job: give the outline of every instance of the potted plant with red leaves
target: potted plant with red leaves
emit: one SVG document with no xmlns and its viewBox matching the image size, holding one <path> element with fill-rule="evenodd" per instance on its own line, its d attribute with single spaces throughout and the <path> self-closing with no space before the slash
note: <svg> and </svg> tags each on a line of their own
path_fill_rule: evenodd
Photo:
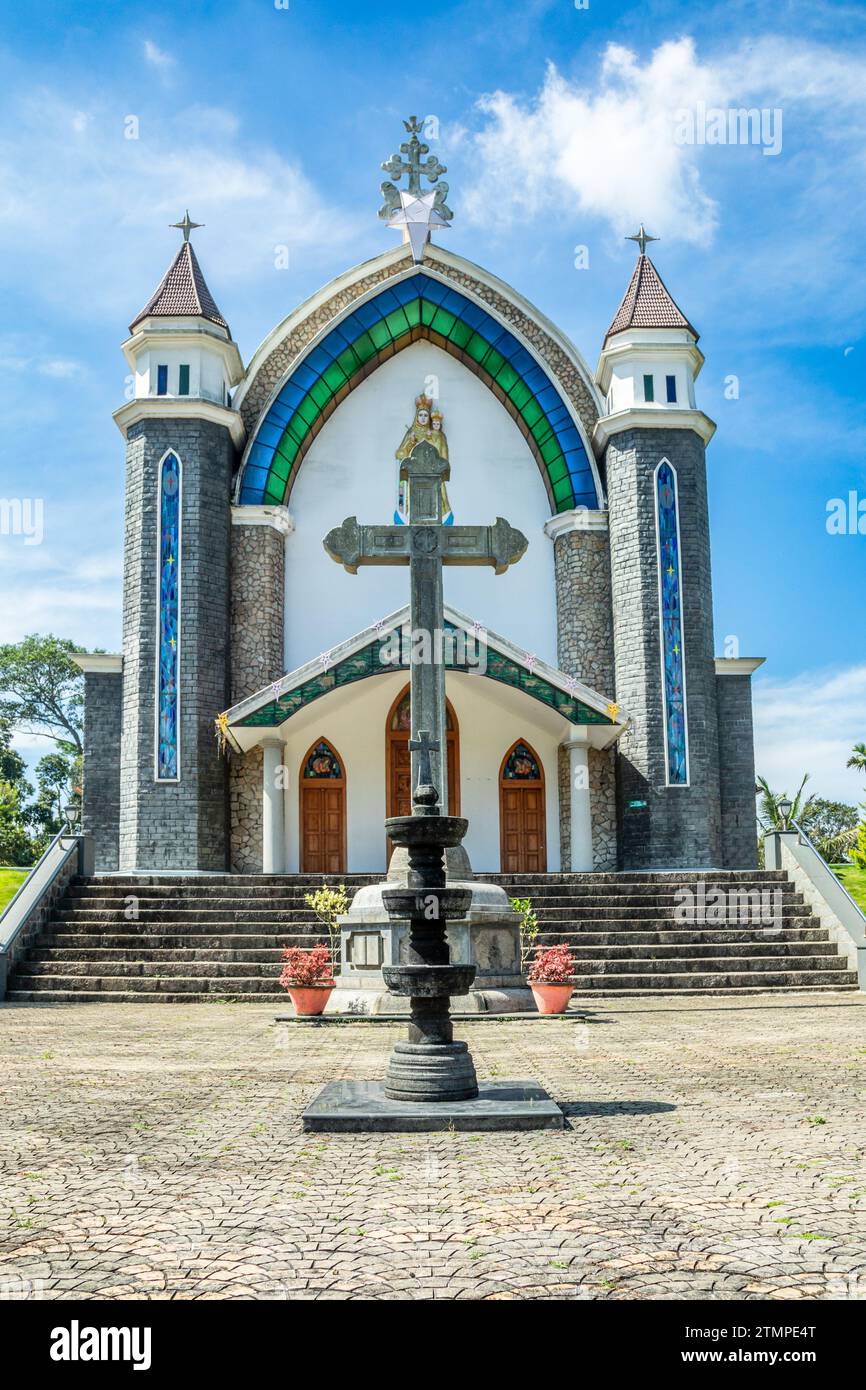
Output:
<svg viewBox="0 0 866 1390">
<path fill-rule="evenodd" d="M 556 1014 L 564 1012 L 567 1008 L 574 988 L 573 978 L 575 971 L 575 963 L 567 945 L 560 945 L 547 948 L 537 947 L 534 960 L 530 965 L 528 982 L 540 1014 Z"/>
<path fill-rule="evenodd" d="M 283 952 L 284 965 L 279 982 L 288 992 L 298 1016 L 312 1016 L 322 1014 L 335 984 L 330 948 L 323 946 L 318 946 L 311 949 L 288 947 Z"/>
</svg>

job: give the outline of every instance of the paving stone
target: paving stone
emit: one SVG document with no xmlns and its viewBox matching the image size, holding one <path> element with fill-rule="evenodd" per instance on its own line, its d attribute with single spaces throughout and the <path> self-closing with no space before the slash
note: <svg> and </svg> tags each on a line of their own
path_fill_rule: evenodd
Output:
<svg viewBox="0 0 866 1390">
<path fill-rule="evenodd" d="M 301 1112 L 325 1082 L 342 1079 L 378 1080 L 401 1026 L 358 1024 L 310 1030 L 275 1024 L 271 1006 L 252 1004 L 155 1010 L 147 1004 L 5 1005 L 0 1010 L 0 1053 L 6 1085 L 0 1160 L 0 1293 L 5 1298 L 383 1299 L 861 1299 L 866 1296 L 866 1001 L 861 995 L 824 994 L 737 999 L 657 997 L 587 1001 L 581 1039 L 533 1020 L 459 1024 L 483 1080 L 531 1075 L 548 1089 L 569 1117 L 565 1131 L 506 1134 L 303 1134 Z"/>
</svg>

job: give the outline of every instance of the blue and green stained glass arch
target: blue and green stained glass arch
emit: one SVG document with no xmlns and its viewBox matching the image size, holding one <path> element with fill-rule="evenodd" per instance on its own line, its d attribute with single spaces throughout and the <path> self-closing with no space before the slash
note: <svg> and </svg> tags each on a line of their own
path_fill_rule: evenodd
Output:
<svg viewBox="0 0 866 1390">
<path fill-rule="evenodd" d="M 245 460 L 238 496 L 240 504 L 285 504 L 304 456 L 325 421 L 351 390 L 396 352 L 423 337 L 457 357 L 489 387 L 511 413 L 538 462 L 554 513 L 580 506 L 599 507 L 593 468 L 574 418 L 552 378 L 512 332 L 460 291 L 420 271 L 385 287 L 338 322 L 293 370 L 261 420 Z"/>
</svg>

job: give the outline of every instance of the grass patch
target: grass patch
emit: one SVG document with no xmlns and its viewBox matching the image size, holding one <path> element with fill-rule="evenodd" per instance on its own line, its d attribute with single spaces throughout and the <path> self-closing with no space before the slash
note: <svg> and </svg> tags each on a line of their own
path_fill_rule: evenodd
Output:
<svg viewBox="0 0 866 1390">
<path fill-rule="evenodd" d="M 0 867 L 0 911 L 2 911 L 17 891 L 30 869 L 16 868 Z"/>
<path fill-rule="evenodd" d="M 866 871 L 853 865 L 843 865 L 837 864 L 831 866 L 833 872 L 843 885 L 861 909 L 866 913 Z"/>
</svg>

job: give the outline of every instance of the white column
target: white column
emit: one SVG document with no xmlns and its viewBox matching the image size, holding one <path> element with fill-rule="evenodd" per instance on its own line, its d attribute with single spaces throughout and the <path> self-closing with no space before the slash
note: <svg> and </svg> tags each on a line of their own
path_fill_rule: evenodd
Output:
<svg viewBox="0 0 866 1390">
<path fill-rule="evenodd" d="M 263 873 L 270 874 L 285 872 L 285 835 L 283 757 L 283 744 L 278 738 L 263 739 L 263 804 L 262 809 L 263 831 Z"/>
<path fill-rule="evenodd" d="M 572 739 L 568 743 L 570 770 L 570 816 L 571 820 L 570 847 L 570 867 L 573 872 L 593 870 L 593 856 L 588 754 L 589 746 L 586 742 Z"/>
</svg>

